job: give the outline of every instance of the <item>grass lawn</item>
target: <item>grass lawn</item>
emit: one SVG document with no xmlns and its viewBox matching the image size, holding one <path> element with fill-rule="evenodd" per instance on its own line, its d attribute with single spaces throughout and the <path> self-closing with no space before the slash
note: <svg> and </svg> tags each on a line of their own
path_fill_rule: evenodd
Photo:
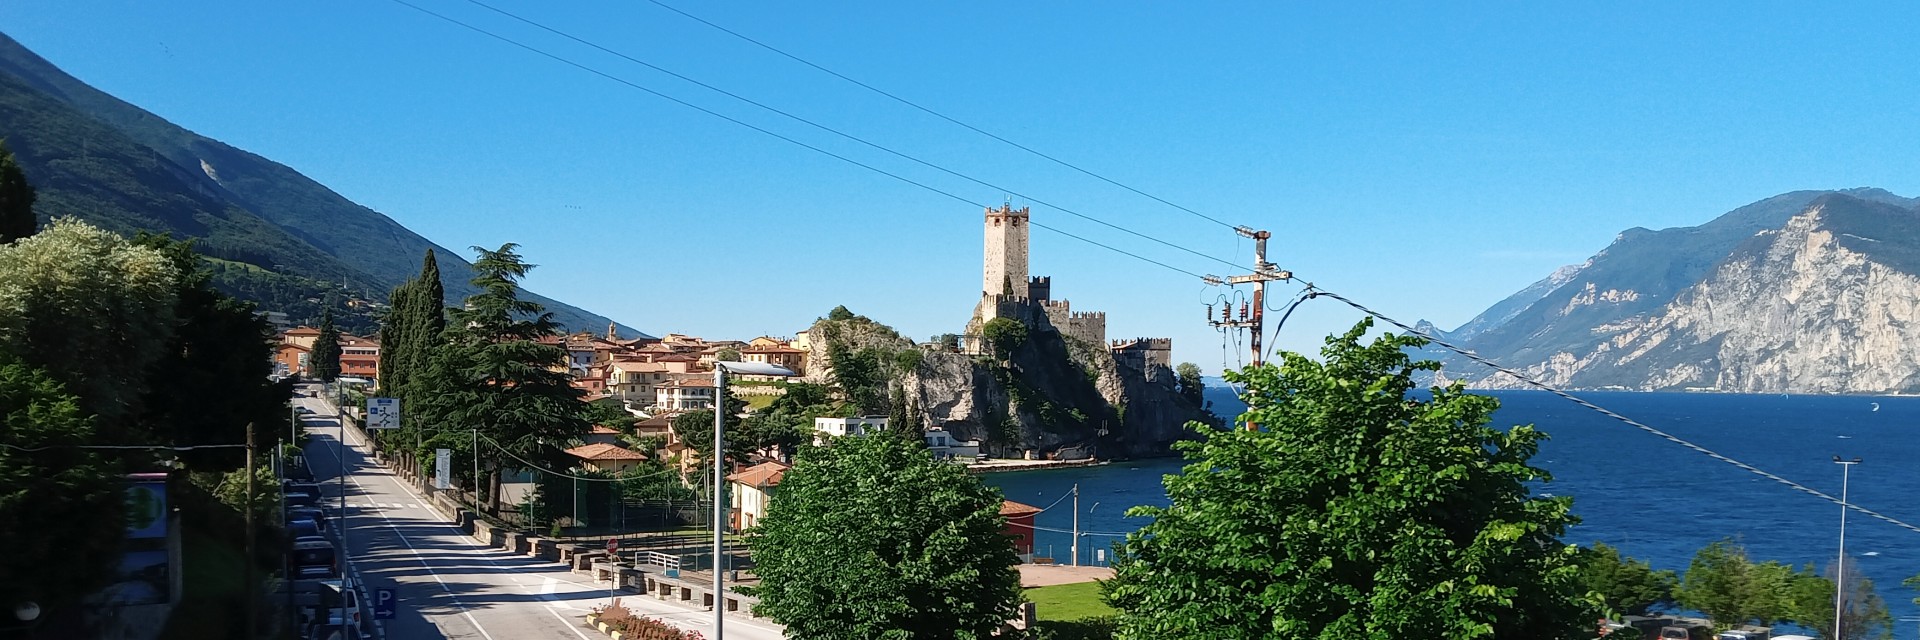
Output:
<svg viewBox="0 0 1920 640">
<path fill-rule="evenodd" d="M 1109 616 L 1116 613 L 1113 609 L 1100 600 L 1099 582 L 1087 582 L 1025 589 L 1025 596 L 1036 604 L 1036 614 L 1040 621 L 1072 621 L 1101 616 Z"/>
<path fill-rule="evenodd" d="M 771 405 L 779 396 L 769 395 L 755 395 L 751 396 L 744 396 L 749 408 L 755 410 L 765 409 Z"/>
</svg>

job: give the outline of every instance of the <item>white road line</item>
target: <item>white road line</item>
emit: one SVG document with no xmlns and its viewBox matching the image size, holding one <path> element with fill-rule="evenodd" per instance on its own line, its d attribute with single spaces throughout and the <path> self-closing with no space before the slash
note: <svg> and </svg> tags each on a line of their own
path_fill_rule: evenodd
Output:
<svg viewBox="0 0 1920 640">
<path fill-rule="evenodd" d="M 474 617 L 468 608 L 451 589 L 444 580 L 420 554 L 418 550 L 398 529 L 393 527 L 391 520 L 382 512 L 379 516 L 393 532 L 409 549 L 416 559 L 429 573 L 449 596 L 477 631 L 488 640 L 494 640 L 490 633 Z M 357 479 L 346 473 L 346 467 L 343 462 L 338 470 L 359 489 L 364 492 L 365 488 Z M 336 452 L 336 458 L 343 460 L 345 452 Z M 346 553 L 351 554 L 350 548 Z"/>
</svg>

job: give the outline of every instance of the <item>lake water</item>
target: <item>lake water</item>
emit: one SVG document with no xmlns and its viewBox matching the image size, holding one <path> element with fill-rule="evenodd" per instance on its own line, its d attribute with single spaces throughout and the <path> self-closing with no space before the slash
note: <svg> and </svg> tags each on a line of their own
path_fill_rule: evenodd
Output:
<svg viewBox="0 0 1920 640">
<path fill-rule="evenodd" d="M 1584 520 L 1569 533 L 1569 543 L 1606 542 L 1657 567 L 1684 571 L 1695 551 L 1719 538 L 1739 536 L 1754 559 L 1826 565 L 1837 553 L 1840 507 L 1639 430 L 1545 392 L 1491 392 L 1502 401 L 1495 425 L 1532 423 L 1552 436 L 1534 462 L 1555 477 L 1539 491 L 1574 497 L 1574 512 Z M 1920 398 L 1892 397 L 1621 393 L 1576 394 L 1628 417 L 1817 490 L 1839 496 L 1842 478 L 1833 456 L 1864 459 L 1852 472 L 1849 501 L 1908 523 L 1920 524 Z M 1160 477 L 1180 471 L 1182 460 L 1165 459 L 1114 463 L 1099 467 L 984 475 L 1010 499 L 1044 508 L 1080 484 L 1081 530 L 1095 533 L 1082 539 L 1082 564 L 1095 563 L 1095 552 L 1146 521 L 1122 515 L 1127 506 L 1167 504 Z M 1914 593 L 1899 582 L 1920 572 L 1920 535 L 1855 512 L 1847 520 L 1847 555 L 1875 584 L 1894 616 L 1896 638 L 1915 638 L 1920 616 Z M 1037 550 L 1066 562 L 1071 535 L 1045 530 L 1036 533 Z M 1036 527 L 1070 530 L 1072 519 L 1071 499 L 1037 516 Z M 1207 390 L 1220 414 L 1243 406 L 1226 389 Z"/>
</svg>

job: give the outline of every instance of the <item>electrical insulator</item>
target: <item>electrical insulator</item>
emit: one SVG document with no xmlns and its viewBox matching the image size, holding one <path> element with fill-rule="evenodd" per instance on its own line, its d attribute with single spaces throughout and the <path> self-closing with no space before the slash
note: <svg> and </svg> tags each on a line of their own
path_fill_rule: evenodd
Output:
<svg viewBox="0 0 1920 640">
<path fill-rule="evenodd" d="M 1207 319 L 1209 323 L 1213 322 L 1214 318 L 1214 310 L 1211 304 L 1206 305 L 1207 309 Z"/>
<path fill-rule="evenodd" d="M 1244 302 L 1243 303 L 1240 310 L 1240 317 L 1243 321 L 1247 319 L 1249 315 L 1249 307 L 1248 303 Z"/>
</svg>

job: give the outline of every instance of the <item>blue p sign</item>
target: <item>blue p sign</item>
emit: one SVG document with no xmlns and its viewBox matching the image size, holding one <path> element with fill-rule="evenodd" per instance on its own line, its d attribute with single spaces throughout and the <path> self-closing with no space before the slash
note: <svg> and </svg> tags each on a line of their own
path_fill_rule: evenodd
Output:
<svg viewBox="0 0 1920 640">
<path fill-rule="evenodd" d="M 397 595 L 394 589 L 388 588 L 375 589 L 374 605 L 374 618 L 383 620 L 394 618 L 397 605 Z"/>
</svg>

